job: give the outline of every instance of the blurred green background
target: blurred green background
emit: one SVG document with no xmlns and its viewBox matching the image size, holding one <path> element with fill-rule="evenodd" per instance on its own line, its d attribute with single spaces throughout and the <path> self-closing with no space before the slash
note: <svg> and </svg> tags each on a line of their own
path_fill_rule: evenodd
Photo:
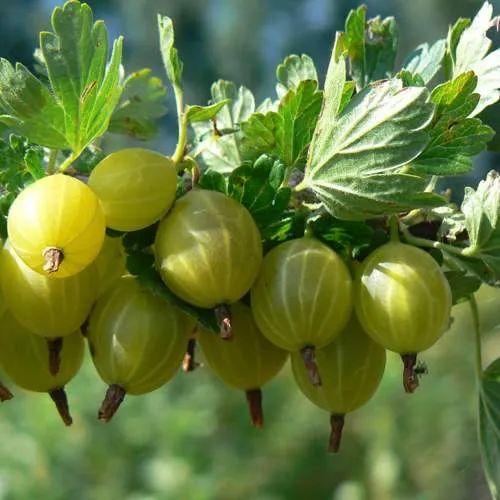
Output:
<svg viewBox="0 0 500 500">
<path fill-rule="evenodd" d="M 369 404 L 348 417 L 340 456 L 326 455 L 329 416 L 309 403 L 295 388 L 288 368 L 264 389 L 266 426 L 262 431 L 250 427 L 244 395 L 225 387 L 205 369 L 179 374 L 167 387 L 145 397 L 128 397 L 111 424 L 97 422 L 96 413 L 105 390 L 88 358 L 83 370 L 68 387 L 74 422 L 71 428 L 63 427 L 48 396 L 16 392 L 16 398 L 0 407 L 0 499 L 25 500 L 151 500 L 168 499 L 203 500 L 488 500 L 476 438 L 472 340 L 468 325 L 462 317 L 436 346 L 423 355 L 430 369 L 417 392 L 409 397 L 402 390 L 399 358 L 391 356 L 381 388 Z M 341 29 L 347 12 L 358 4 L 348 0 L 132 0 L 89 0 L 97 18 L 104 18 L 112 37 L 125 35 L 124 64 L 128 72 L 148 66 L 163 78 L 156 31 L 156 12 L 168 15 L 174 19 L 178 47 L 185 64 L 184 82 L 187 103 L 207 102 L 211 82 L 221 77 L 249 87 L 259 100 L 274 93 L 275 67 L 290 53 L 308 53 L 315 61 L 320 75 L 324 75 L 335 31 Z M 400 61 L 415 45 L 445 37 L 448 26 L 460 16 L 472 17 L 481 5 L 480 1 L 465 0 L 375 1 L 366 1 L 369 17 L 395 15 L 400 25 Z M 54 6 L 62 2 L 35 0 L 0 1 L 0 56 L 32 66 L 32 52 L 38 41 L 38 31 L 50 28 L 49 17 Z M 168 154 L 174 149 L 176 136 L 173 100 L 169 94 L 170 113 L 162 122 L 160 136 L 151 146 Z M 460 191 L 463 184 L 473 183 L 499 160 L 493 153 L 484 153 L 477 160 L 475 174 L 457 179 L 453 185 Z M 498 334 L 486 337 L 485 356 L 491 361 L 500 351 Z M 112 138 L 103 147 L 123 147 L 122 139 Z M 494 315 L 500 304 L 499 296 L 495 305 L 486 314 Z"/>
</svg>

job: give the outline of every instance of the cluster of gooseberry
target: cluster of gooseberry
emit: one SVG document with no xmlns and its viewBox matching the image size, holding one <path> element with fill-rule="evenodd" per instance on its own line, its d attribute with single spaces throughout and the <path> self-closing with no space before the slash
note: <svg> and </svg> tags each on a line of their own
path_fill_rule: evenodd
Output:
<svg viewBox="0 0 500 500">
<path fill-rule="evenodd" d="M 83 360 L 85 337 L 96 369 L 109 388 L 98 413 L 100 420 L 110 421 L 126 394 L 144 394 L 163 386 L 173 377 L 198 340 L 210 368 L 227 384 L 246 392 L 253 425 L 263 426 L 261 387 L 280 372 L 289 357 L 297 385 L 308 399 L 331 414 L 330 451 L 338 451 L 344 415 L 363 405 L 373 396 L 384 374 L 387 349 L 401 354 L 404 362 L 404 388 L 412 393 L 419 382 L 415 370 L 417 353 L 430 347 L 448 327 L 452 295 L 440 266 L 427 252 L 394 239 L 374 250 L 360 266 L 352 265 L 312 234 L 280 243 L 263 256 L 261 235 L 249 211 L 240 203 L 222 193 L 195 187 L 176 199 L 177 173 L 174 161 L 156 152 L 135 148 L 111 153 L 96 166 L 86 182 L 65 174 L 49 175 L 31 184 L 15 199 L 8 216 L 8 237 L 0 256 L 0 269 L 4 309 L 0 319 L 0 366 L 13 381 L 24 389 L 50 393 L 66 425 L 72 422 L 63 386 L 77 373 Z M 106 236 L 106 227 L 119 232 L 137 231 L 158 223 L 152 250 L 158 272 L 167 287 L 181 300 L 195 307 L 213 310 L 221 335 L 203 327 L 175 305 L 155 295 L 126 270 L 121 238 Z M 0 396 L 4 401 L 12 396 L 8 389 L 2 386 Z"/>
</svg>

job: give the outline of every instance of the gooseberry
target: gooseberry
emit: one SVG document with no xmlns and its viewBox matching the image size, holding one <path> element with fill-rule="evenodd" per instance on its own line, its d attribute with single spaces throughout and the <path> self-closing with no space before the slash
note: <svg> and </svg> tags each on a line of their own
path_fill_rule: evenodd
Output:
<svg viewBox="0 0 500 500">
<path fill-rule="evenodd" d="M 19 194 L 10 208 L 7 221 L 9 240 L 19 257 L 32 269 L 40 273 L 60 278 L 71 276 L 78 273 L 88 266 L 97 256 L 102 246 L 105 235 L 105 225 L 104 214 L 98 199 L 88 186 L 78 179 L 62 174 L 55 174 L 41 179 L 30 185 Z"/>
<path fill-rule="evenodd" d="M 57 375 L 50 372 L 46 360 L 49 356 L 48 344 L 43 338 L 31 332 L 15 319 L 15 318 L 8 310 L 0 319 L 0 365 L 11 380 L 20 387 L 29 391 L 49 393 L 54 402 L 61 417 L 66 425 L 71 425 L 72 420 L 64 387 L 78 372 L 82 364 L 84 353 L 84 339 L 79 330 L 63 338 L 60 355 L 60 365 Z"/>
<path fill-rule="evenodd" d="M 272 249 L 264 258 L 260 272 L 251 292 L 251 300 L 253 315 L 260 330 L 271 342 L 283 349 L 293 352 L 300 352 L 309 370 L 311 381 L 315 386 L 322 382 L 314 364 L 314 349 L 324 347 L 338 335 L 348 322 L 353 306 L 353 291 L 352 280 L 349 270 L 340 256 L 326 245 L 313 237 L 306 236 L 283 243 Z"/>
<path fill-rule="evenodd" d="M 225 332 L 224 328 L 229 318 L 225 306 L 239 300 L 251 287 L 258 273 L 262 259 L 262 250 L 260 233 L 252 217 L 246 208 L 235 200 L 219 192 L 199 189 L 194 189 L 178 199 L 169 214 L 160 222 L 155 241 L 155 251 L 157 267 L 164 282 L 178 297 L 195 306 L 206 308 L 218 308 L 219 322 L 222 326 L 223 332 L 230 336 L 230 331 Z"/>
<path fill-rule="evenodd" d="M 312 403 L 331 413 L 331 433 L 328 451 L 333 452 L 338 452 L 345 415 L 357 409 L 365 404 L 372 398 L 381 382 L 386 362 L 386 353 L 385 349 L 372 340 L 364 331 L 353 313 L 347 326 L 335 340 L 326 346 L 316 351 L 316 359 L 322 378 L 322 386 L 314 387 L 310 383 L 307 371 L 301 358 L 298 353 L 292 353 L 291 360 L 293 375 L 300 390 Z"/>
<path fill-rule="evenodd" d="M 279 373 L 288 358 L 288 352 L 276 346 L 264 337 L 256 325 L 249 307 L 240 302 L 236 302 L 232 307 L 232 326 L 235 336 L 229 342 L 211 332 L 201 328 L 197 338 L 209 366 L 216 375 L 229 386 L 245 391 L 248 402 L 253 425 L 257 427 L 263 427 L 262 396 L 261 387 Z"/>
<path fill-rule="evenodd" d="M 127 148 L 112 153 L 107 156 L 93 169 L 88 182 L 89 186 L 101 201 L 108 227 L 120 231 L 133 231 L 148 227 L 162 218 L 174 202 L 177 188 L 177 175 L 174 162 L 169 158 L 157 152 L 141 148 Z"/>
<path fill-rule="evenodd" d="M 404 366 L 403 382 L 406 392 L 413 392 L 418 385 L 418 378 L 414 371 L 416 363 L 416 354 L 431 347 L 449 327 L 452 299 L 450 287 L 442 269 L 433 257 L 422 249 L 397 241 L 392 241 L 379 247 L 366 258 L 360 270 L 355 303 L 356 313 L 365 331 L 378 343 L 387 349 L 402 355 Z"/>
<path fill-rule="evenodd" d="M 134 276 L 122 276 L 98 299 L 90 316 L 86 333 L 93 362 L 102 380 L 110 386 L 98 414 L 99 419 L 109 421 L 118 409 L 126 394 L 138 395 L 147 393 L 157 389 L 171 379 L 181 365 L 188 339 L 194 325 L 194 321 L 181 312 L 176 307 L 156 296 L 140 285 Z"/>
</svg>

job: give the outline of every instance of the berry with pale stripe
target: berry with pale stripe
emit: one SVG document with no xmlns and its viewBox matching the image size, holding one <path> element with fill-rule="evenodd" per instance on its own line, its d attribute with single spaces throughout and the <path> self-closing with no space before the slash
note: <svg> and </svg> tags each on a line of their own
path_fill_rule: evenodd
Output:
<svg viewBox="0 0 500 500">
<path fill-rule="evenodd" d="M 167 212 L 174 202 L 177 188 L 177 175 L 174 162 L 168 157 L 157 152 L 141 148 L 125 148 L 108 155 L 94 168 L 89 178 L 89 186 L 95 193 L 101 202 L 104 212 L 107 226 L 112 229 L 125 232 L 138 230 L 147 227 L 160 220 Z"/>
<path fill-rule="evenodd" d="M 336 339 L 325 347 L 316 351 L 316 361 L 322 377 L 322 386 L 314 387 L 310 383 L 306 369 L 299 354 L 294 352 L 291 357 L 292 370 L 296 383 L 304 395 L 313 403 L 331 414 L 331 434 L 328 450 L 335 453 L 339 450 L 345 415 L 359 408 L 365 404 L 372 398 L 380 384 L 385 369 L 386 359 L 386 350 L 375 342 L 366 334 L 353 313 L 347 326 Z"/>
<path fill-rule="evenodd" d="M 62 419 L 66 425 L 71 425 L 72 420 L 64 387 L 79 372 L 84 356 L 84 339 L 80 332 L 76 331 L 62 339 L 60 354 L 60 365 L 57 374 L 51 373 L 47 361 L 49 354 L 49 346 L 45 339 L 31 332 L 18 322 L 8 310 L 0 319 L 0 364 L 3 370 L 14 383 L 25 390 L 36 392 L 47 392 L 53 400 Z"/>
<path fill-rule="evenodd" d="M 271 342 L 283 349 L 293 352 L 300 351 L 305 363 L 309 368 L 311 382 L 318 386 L 321 382 L 314 360 L 314 349 L 324 347 L 338 335 L 348 322 L 353 306 L 353 291 L 352 280 L 349 270 L 340 256 L 327 246 L 313 237 L 305 237 L 288 241 L 277 246 L 265 256 L 259 275 L 251 291 L 252 310 L 258 327 Z"/>
<path fill-rule="evenodd" d="M 217 376 L 229 386 L 242 390 L 246 393 L 253 425 L 257 427 L 263 427 L 262 395 L 261 387 L 280 372 L 288 358 L 288 352 L 274 345 L 262 335 L 255 322 L 250 308 L 242 303 L 238 302 L 232 305 L 232 325 L 235 337 L 229 341 L 224 340 L 210 331 L 201 328 L 197 338 L 210 368 Z"/>
<path fill-rule="evenodd" d="M 392 241 L 379 247 L 367 257 L 360 269 L 355 302 L 356 312 L 364 329 L 374 340 L 387 349 L 402 355 L 404 364 L 404 387 L 407 392 L 413 392 L 418 386 L 418 378 L 414 371 L 417 353 L 432 347 L 449 327 L 452 299 L 450 287 L 442 269 L 433 257 L 422 249 L 397 241 Z"/>
<path fill-rule="evenodd" d="M 194 321 L 181 312 L 174 306 L 141 286 L 133 276 L 124 276 L 115 282 L 97 301 L 89 319 L 87 331 L 90 352 L 95 366 L 102 380 L 110 386 L 97 416 L 102 420 L 109 421 L 117 410 L 126 394 L 138 395 L 152 392 L 167 383 L 174 375 L 181 365 L 189 336 L 193 329 Z"/>
<path fill-rule="evenodd" d="M 79 273 L 62 279 L 56 279 L 39 273 L 33 270 L 22 261 L 7 240 L 0 256 L 0 272 L 2 276 L 0 283 L 7 306 L 17 320 L 29 330 L 34 333 L 47 338 L 61 337 L 70 334 L 81 327 L 88 315 L 97 296 L 97 268 L 92 264 Z"/>
<path fill-rule="evenodd" d="M 17 197 L 10 208 L 7 221 L 9 241 L 19 257 L 32 269 L 42 274 L 49 274 L 53 277 L 63 278 L 77 274 L 91 264 L 97 256 L 102 247 L 105 235 L 105 224 L 104 213 L 98 199 L 88 186 L 79 180 L 62 174 L 55 174 L 40 179 L 23 190 Z"/>
<path fill-rule="evenodd" d="M 229 321 L 230 315 L 227 306 L 241 299 L 248 291 L 256 279 L 262 260 L 262 249 L 260 233 L 251 215 L 245 207 L 235 200 L 219 192 L 199 189 L 195 188 L 177 200 L 172 210 L 160 223 L 155 240 L 155 251 L 157 267 L 164 282 L 178 297 L 195 306 L 208 309 L 217 308 L 216 313 L 223 335 L 231 336 Z"/>
</svg>

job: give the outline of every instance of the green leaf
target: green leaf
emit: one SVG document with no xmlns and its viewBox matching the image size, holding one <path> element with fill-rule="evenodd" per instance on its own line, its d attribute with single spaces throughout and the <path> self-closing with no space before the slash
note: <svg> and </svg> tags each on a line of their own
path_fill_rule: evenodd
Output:
<svg viewBox="0 0 500 500">
<path fill-rule="evenodd" d="M 167 111 L 165 103 L 166 97 L 166 89 L 161 79 L 151 76 L 151 69 L 142 69 L 131 74 L 125 79 L 123 92 L 118 105 L 112 115 L 108 131 L 114 133 L 126 135 L 139 140 L 150 140 L 157 134 L 157 127 L 156 120 L 165 115 Z"/>
<path fill-rule="evenodd" d="M 471 23 L 470 19 L 463 18 L 459 18 L 452 27 L 451 25 L 447 36 L 447 48 L 443 62 L 443 66 L 446 80 L 449 80 L 453 78 L 453 74 L 456 57 L 456 49 L 461 36 L 463 32 Z"/>
<path fill-rule="evenodd" d="M 263 240 L 264 254 L 276 246 L 285 241 L 302 237 L 304 236 L 308 214 L 308 211 L 301 211 L 285 210 L 277 220 L 269 224 L 265 227 L 261 229 L 261 233 Z"/>
<path fill-rule="evenodd" d="M 396 75 L 397 78 L 401 79 L 404 87 L 413 87 L 411 86 L 424 87 L 425 83 L 419 74 L 414 74 L 406 70 L 400 70 Z"/>
<path fill-rule="evenodd" d="M 355 82 L 351 80 L 345 82 L 343 88 L 339 105 L 338 106 L 338 114 L 340 114 L 344 109 L 350 101 L 352 97 L 355 90 Z"/>
<path fill-rule="evenodd" d="M 433 106 L 427 102 L 428 93 L 425 88 L 403 88 L 400 80 L 390 80 L 365 89 L 356 95 L 337 119 L 326 120 L 325 124 L 321 116 L 317 127 L 318 133 L 309 150 L 309 159 L 302 187 L 311 188 L 333 216 L 343 219 L 359 219 L 408 210 L 412 208 L 443 205 L 444 199 L 434 193 L 424 192 L 427 184 L 425 178 L 401 172 L 401 167 L 410 162 L 422 152 L 429 140 L 425 129 L 432 118 Z M 325 97 L 324 109 L 329 108 Z"/>
<path fill-rule="evenodd" d="M 455 175 L 469 172 L 473 169 L 472 157 L 486 149 L 486 144 L 495 134 L 494 130 L 484 124 L 477 118 L 467 118 L 476 106 L 480 96 L 474 92 L 478 78 L 470 71 L 462 74 L 453 80 L 439 85 L 432 91 L 430 99 L 436 106 L 432 127 L 430 131 L 431 140 L 425 149 L 411 165 L 418 173 L 430 175 Z"/>
<path fill-rule="evenodd" d="M 315 237 L 321 240 L 338 251 L 343 251 L 347 249 L 347 255 L 350 255 L 352 247 L 360 247 L 370 244 L 373 238 L 374 230 L 364 221 L 353 221 L 336 219 L 327 213 L 321 213 L 309 219 L 308 225 Z"/>
<path fill-rule="evenodd" d="M 30 183 L 45 176 L 44 161 L 44 151 L 40 146 L 29 143 L 26 138 L 11 134 L 8 141 L 0 140 L 0 235 L 4 241 L 7 237 L 7 216 L 9 208 L 18 194 Z"/>
<path fill-rule="evenodd" d="M 92 141 L 106 132 L 112 114 L 118 102 L 122 89 L 119 80 L 122 45 L 122 38 L 114 41 L 111 59 L 107 64 L 108 50 L 108 39 L 106 27 L 102 21 L 93 22 L 92 12 L 89 6 L 73 0 L 69 0 L 62 7 L 56 7 L 52 16 L 52 24 L 54 32 L 41 32 L 40 37 L 40 45 L 46 65 L 52 90 L 63 109 L 64 115 L 64 135 L 68 144 L 76 156 Z"/>
<path fill-rule="evenodd" d="M 442 221 L 437 236 L 438 239 L 445 239 L 448 241 L 454 242 L 458 240 L 463 239 L 464 235 L 467 235 L 465 217 L 462 212 L 448 206 L 433 210 L 433 214 L 438 216 Z"/>
<path fill-rule="evenodd" d="M 419 75 L 425 84 L 429 83 L 437 73 L 441 67 L 446 48 L 446 42 L 444 39 L 440 39 L 431 46 L 427 43 L 424 43 L 418 46 L 405 60 L 402 67 L 404 69 L 415 75 Z"/>
<path fill-rule="evenodd" d="M 201 106 L 197 105 L 193 106 L 187 106 L 186 111 L 187 119 L 190 123 L 210 120 L 216 116 L 223 106 L 230 103 L 230 99 L 226 99 L 209 106 Z"/>
<path fill-rule="evenodd" d="M 488 173 L 487 178 L 479 183 L 476 191 L 469 187 L 465 187 L 464 199 L 461 208 L 465 218 L 465 223 L 469 238 L 469 247 L 462 251 L 465 256 L 482 260 L 499 280 L 500 278 L 500 175 L 493 170 Z"/>
<path fill-rule="evenodd" d="M 264 155 L 253 163 L 246 162 L 231 173 L 228 183 L 228 194 L 241 203 L 247 208 L 260 228 L 264 228 L 279 218 L 287 208 L 291 195 L 291 189 L 279 187 L 285 175 L 285 166 L 281 163 L 268 156 Z"/>
<path fill-rule="evenodd" d="M 324 92 L 322 106 L 310 146 L 308 152 L 306 171 L 310 168 L 311 163 L 314 162 L 314 156 L 327 148 L 330 141 L 331 136 L 337 128 L 337 116 L 340 112 L 340 108 L 345 100 L 346 90 L 346 86 L 348 95 L 350 86 L 347 86 L 345 61 L 340 51 L 341 41 L 341 36 L 337 34 L 337 37 L 333 47 L 325 81 Z"/>
<path fill-rule="evenodd" d="M 449 283 L 452 294 L 452 303 L 456 304 L 464 300 L 469 298 L 478 290 L 483 281 L 476 276 L 469 275 L 466 270 L 451 270 L 449 271 L 445 271 L 445 275 Z"/>
<path fill-rule="evenodd" d="M 382 79 L 388 78 L 392 75 L 397 51 L 398 37 L 397 26 L 393 16 L 382 20 L 379 16 L 366 21 L 366 6 L 360 6 L 357 10 L 353 10 L 349 13 L 345 25 L 345 33 L 343 39 L 343 44 L 349 58 L 351 75 L 359 91 L 371 82 Z"/>
<path fill-rule="evenodd" d="M 196 122 L 191 124 L 199 141 L 191 155 L 196 158 L 202 169 L 211 169 L 227 175 L 242 163 L 240 149 L 242 134 L 239 130 L 239 124 L 248 119 L 255 110 L 255 101 L 252 93 L 243 86 L 237 87 L 234 83 L 222 80 L 213 83 L 211 90 L 212 103 L 226 102 L 219 111 L 217 117 L 217 133 L 213 129 L 213 125 L 209 122 Z"/>
<path fill-rule="evenodd" d="M 304 164 L 307 147 L 311 141 L 318 116 L 320 111 L 322 100 L 322 93 L 317 90 L 317 81 L 309 80 L 301 81 L 296 90 L 289 90 L 281 99 L 277 112 L 271 111 L 264 115 L 255 112 L 246 122 L 241 123 L 242 138 L 241 147 L 242 156 L 246 159 L 254 159 L 264 153 L 277 156 L 288 167 L 292 168 L 298 163 Z"/>
<path fill-rule="evenodd" d="M 487 482 L 492 496 L 494 500 L 500 499 L 500 469 L 499 465 L 500 461 L 500 358 L 491 363 L 484 372 L 481 382 L 479 397 L 478 428 L 481 453 Z"/>
<path fill-rule="evenodd" d="M 487 35 L 487 31 L 496 24 L 497 18 L 492 18 L 493 8 L 492 3 L 484 2 L 471 24 L 462 31 L 454 52 L 452 59 L 454 78 L 472 69 L 478 78 L 476 92 L 481 96 L 471 116 L 479 114 L 484 108 L 497 102 L 500 97 L 500 48 L 488 54 L 493 43 Z"/>
<path fill-rule="evenodd" d="M 174 46 L 174 29 L 172 20 L 166 16 L 162 16 L 158 14 L 158 25 L 160 40 L 160 48 L 164 65 L 165 67 L 168 78 L 173 86 L 181 87 L 183 68 L 183 64 L 179 57 L 177 49 Z"/>
<path fill-rule="evenodd" d="M 205 170 L 202 174 L 199 180 L 198 184 L 202 189 L 206 189 L 216 191 L 227 194 L 227 183 L 225 177 L 220 173 L 216 171 L 210 170 Z"/>
<path fill-rule="evenodd" d="M 54 149 L 64 149 L 70 147 L 66 137 L 64 111 L 54 96 L 26 67 L 19 63 L 14 68 L 6 59 L 0 59 L 0 116 L 0 120 L 16 132 L 28 138 L 33 142 Z"/>
<path fill-rule="evenodd" d="M 297 55 L 290 55 L 277 67 L 276 76 L 278 81 L 277 88 L 277 93 L 280 98 L 284 96 L 289 90 L 296 90 L 301 82 L 305 80 L 312 80 L 318 82 L 318 75 L 313 61 L 308 55 L 302 54 L 301 56 Z"/>
</svg>

